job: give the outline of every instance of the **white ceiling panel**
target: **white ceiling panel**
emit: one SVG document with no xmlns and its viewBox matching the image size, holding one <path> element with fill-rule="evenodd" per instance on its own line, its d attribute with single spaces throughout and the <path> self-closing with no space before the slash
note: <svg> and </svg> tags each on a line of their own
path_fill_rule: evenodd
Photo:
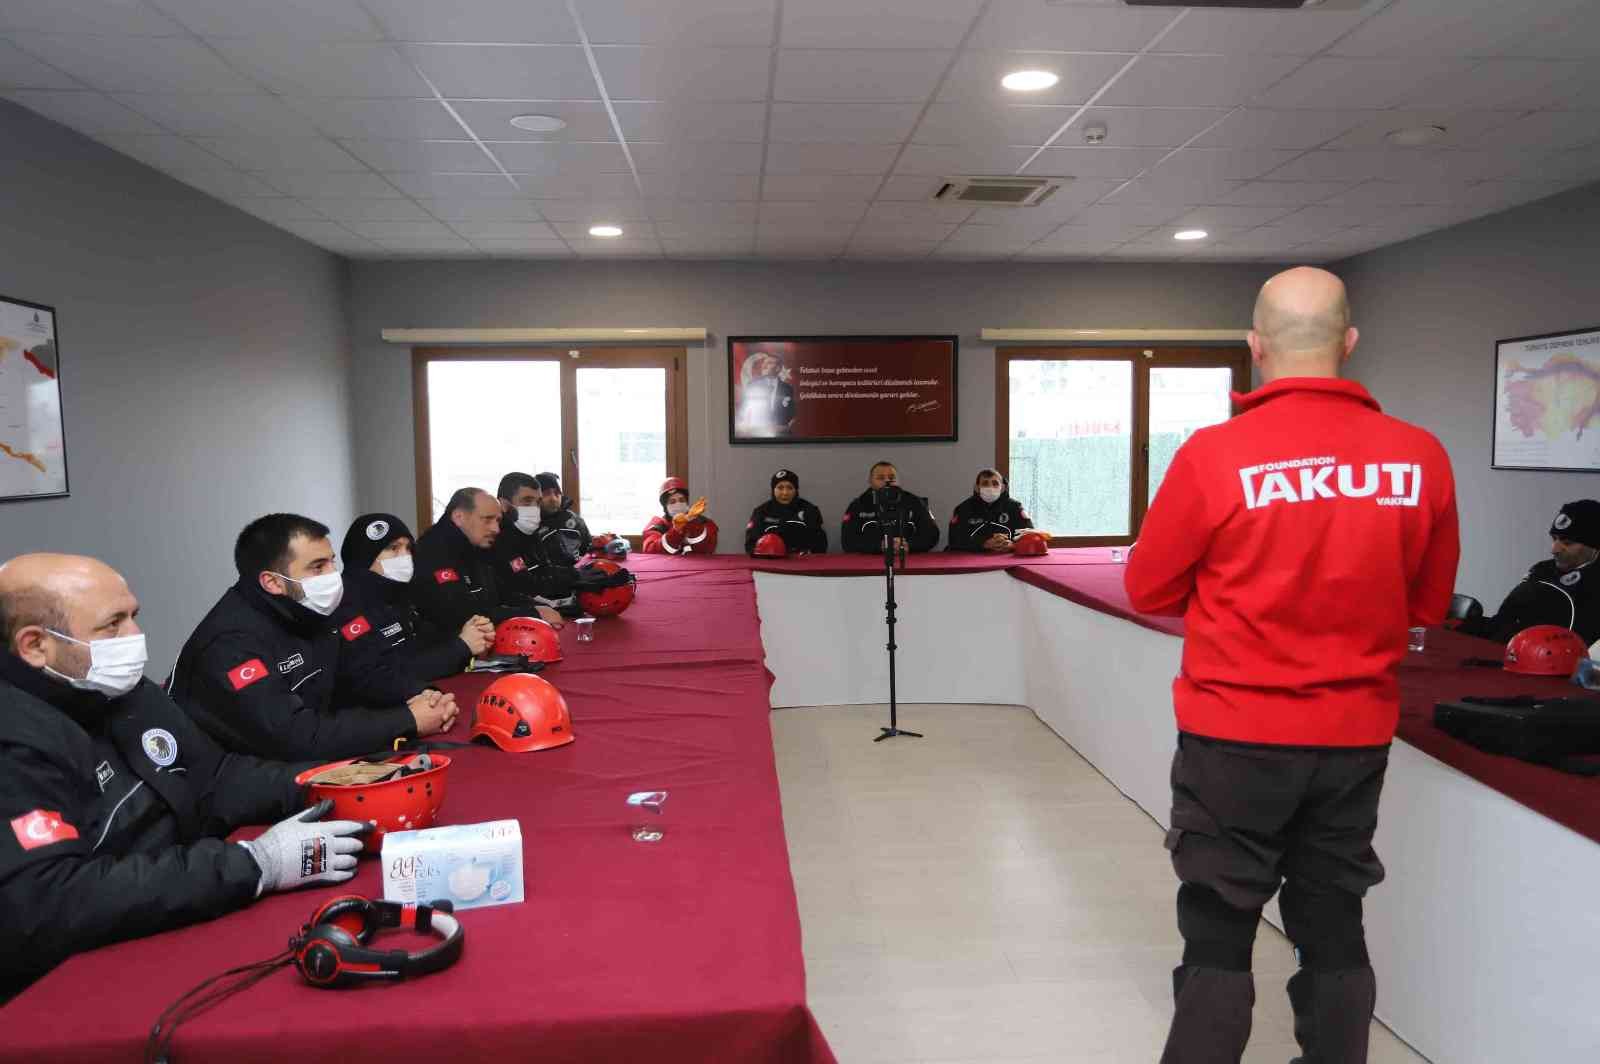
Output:
<svg viewBox="0 0 1600 1064">
<path fill-rule="evenodd" d="M 341 138 L 370 139 L 456 139 L 466 136 L 459 125 L 436 99 L 381 99 L 285 97 L 286 102 L 328 135 Z"/>
<path fill-rule="evenodd" d="M 1396 110 L 1383 112 L 1323 146 L 1335 150 L 1378 150 L 1390 147 L 1386 137 L 1391 131 L 1432 126 L 1444 128 L 1445 134 L 1425 147 L 1429 151 L 1474 146 L 1474 141 L 1481 141 L 1487 131 L 1513 123 L 1517 116 L 1497 111 Z M 1596 127 L 1594 136 L 1600 139 L 1600 120 L 1593 120 Z"/>
<path fill-rule="evenodd" d="M 443 217 L 412 200 L 395 198 L 324 197 L 304 197 L 300 200 L 322 216 L 339 221 L 419 221 L 428 219 L 432 212 L 438 217 Z"/>
<path fill-rule="evenodd" d="M 757 200 L 761 178 L 757 175 L 703 173 L 640 173 L 640 182 L 645 198 L 671 198 L 693 200 Z"/>
<path fill-rule="evenodd" d="M 1216 202 L 1228 204 L 1304 206 L 1316 204 L 1351 187 L 1352 181 L 1299 182 L 1277 181 L 1250 181 L 1225 194 Z"/>
<path fill-rule="evenodd" d="M 934 103 L 928 107 L 912 137 L 913 143 L 936 145 L 1002 144 L 1013 145 L 1042 145 L 1077 113 L 1077 108 L 1069 106 L 1010 105 L 986 101 L 975 101 L 968 103 Z"/>
<path fill-rule="evenodd" d="M 1382 113 L 1374 110 L 1349 111 L 1339 110 L 1288 110 L 1245 108 L 1232 112 L 1217 125 L 1195 141 L 1196 147 L 1309 149 L 1318 146 L 1379 117 Z"/>
<path fill-rule="evenodd" d="M 936 176 L 978 174 L 1005 175 L 1013 173 L 1033 154 L 1034 148 L 1000 145 L 955 146 L 917 145 L 908 145 L 895 168 L 896 175 L 921 175 Z"/>
<path fill-rule="evenodd" d="M 1477 183 L 1462 191 L 1460 195 L 1449 202 L 1476 212 L 1497 211 L 1557 194 L 1573 187 L 1569 182 L 1529 181 L 1513 181 L 1489 181 Z"/>
<path fill-rule="evenodd" d="M 660 0 L 583 0 L 579 6 L 580 15 L 591 42 L 598 44 L 638 44 L 723 47 L 728 46 L 771 46 L 773 38 L 776 0 L 675 0 L 669 4 Z"/>
<path fill-rule="evenodd" d="M 1253 100 L 1254 106 L 1281 109 L 1327 109 L 1338 110 L 1386 108 L 1398 104 L 1423 84 L 1469 69 L 1472 64 L 1462 60 L 1397 60 L 1320 57 L 1311 60 Z"/>
<path fill-rule="evenodd" d="M 918 221 L 897 220 L 893 221 L 875 221 L 869 216 L 858 227 L 856 241 L 866 240 L 875 243 L 889 243 L 898 240 L 925 240 L 934 241 L 943 240 L 956 230 L 958 223 L 954 221 L 943 221 L 935 219 L 926 219 Z"/>
<path fill-rule="evenodd" d="M 364 172 L 368 166 L 332 141 L 320 138 L 194 138 L 193 143 L 246 171 L 283 170 L 346 172 Z"/>
<path fill-rule="evenodd" d="M 214 40 L 213 45 L 237 70 L 278 93 L 338 97 L 416 97 L 429 95 L 428 86 L 406 59 L 386 44 L 304 41 L 273 37 Z"/>
<path fill-rule="evenodd" d="M 871 145 L 898 144 L 909 136 L 921 111 L 920 104 L 797 103 L 775 102 L 771 108 L 770 140 L 776 144 L 862 144 Z"/>
<path fill-rule="evenodd" d="M 1014 103 L 1021 99 L 1036 105 L 1084 104 L 1129 60 L 1127 55 L 992 51 L 968 51 L 957 60 L 939 93 L 940 101 Z M 1061 79 L 1050 89 L 1022 94 L 1009 92 L 999 83 L 1005 74 L 1022 69 L 1050 71 Z"/>
<path fill-rule="evenodd" d="M 766 104 L 759 102 L 713 102 L 675 103 L 618 101 L 613 104 L 624 136 L 631 141 L 659 141 L 682 140 L 701 142 L 763 141 L 766 119 Z"/>
<path fill-rule="evenodd" d="M 406 140 L 351 140 L 340 141 L 344 150 L 363 164 L 381 172 L 421 171 L 426 172 L 474 172 L 499 173 L 495 163 L 476 142 L 464 140 L 440 141 Z"/>
<path fill-rule="evenodd" d="M 1084 207 L 1072 216 L 1069 223 L 1077 231 L 1088 231 L 1120 233 L 1130 230 L 1140 230 L 1169 223 L 1182 209 L 1155 205 L 1134 205 L 1100 204 Z"/>
<path fill-rule="evenodd" d="M 542 217 L 535 201 L 515 198 L 487 198 L 473 199 L 424 198 L 414 201 L 417 210 L 447 222 L 492 221 L 536 221 Z M 375 213 L 369 216 L 373 220 L 399 220 L 424 216 L 407 214 L 396 216 Z M 342 216 L 324 205 L 322 200 L 306 200 L 332 217 Z M 392 200 L 387 202 L 412 206 L 412 200 Z M 363 204 L 379 201 L 344 201 L 350 203 Z"/>
<path fill-rule="evenodd" d="M 671 222 L 711 224 L 728 223 L 753 223 L 757 220 L 761 204 L 747 201 L 687 201 L 654 199 L 645 202 L 648 217 L 658 223 Z"/>
<path fill-rule="evenodd" d="M 1097 102 L 1109 105 L 1140 106 L 1194 106 L 1229 107 L 1244 104 L 1302 63 L 1299 58 L 1266 56 L 1254 57 L 1250 63 L 1240 63 L 1236 57 L 1149 55 L 1140 58 Z"/>
<path fill-rule="evenodd" d="M 814 201 L 764 201 L 759 204 L 759 217 L 762 222 L 777 226 L 800 228 L 819 222 L 844 222 L 854 224 L 864 216 L 869 204 L 866 200 Z"/>
<path fill-rule="evenodd" d="M 0 39 L 0 88 L 66 89 L 82 89 L 84 84 L 75 78 L 24 52 L 7 40 Z"/>
<path fill-rule="evenodd" d="M 637 199 L 641 192 L 631 173 L 592 172 L 591 173 L 519 174 L 516 179 L 522 195 L 535 199 L 582 200 L 610 202 Z"/>
<path fill-rule="evenodd" d="M 472 221 L 453 221 L 450 226 L 456 233 L 476 242 L 480 238 L 555 241 L 560 239 L 555 229 L 546 222 L 476 220 Z"/>
<path fill-rule="evenodd" d="M 232 169 L 231 164 L 184 138 L 165 135 L 150 136 L 115 134 L 107 134 L 97 137 L 101 142 L 152 167 L 169 171 Z"/>
<path fill-rule="evenodd" d="M 1574 151 L 1535 154 L 1509 157 L 1517 163 L 1513 168 L 1498 176 L 1526 180 L 1579 183 L 1600 178 L 1600 146 Z"/>
<path fill-rule="evenodd" d="M 601 47 L 594 50 L 609 96 L 615 100 L 758 101 L 766 99 L 772 52 L 763 48 L 711 48 Z"/>
<path fill-rule="evenodd" d="M 424 238 L 449 239 L 455 235 L 450 228 L 443 223 L 433 220 L 416 221 L 355 221 L 343 223 L 345 227 L 362 236 L 376 240 L 388 240 Z"/>
<path fill-rule="evenodd" d="M 600 223 L 623 224 L 650 221 L 653 215 L 646 202 L 639 199 L 620 198 L 615 200 L 578 200 L 568 199 L 556 200 L 542 199 L 531 201 L 544 219 L 553 222 L 583 222 L 585 226 Z"/>
<path fill-rule="evenodd" d="M 1295 158 L 1297 153 L 1291 150 L 1212 148 L 1195 148 L 1191 147 L 1177 152 L 1159 163 L 1151 172 L 1156 175 L 1203 179 L 1247 179 L 1261 176 Z"/>
<path fill-rule="evenodd" d="M 201 42 L 183 38 L 140 37 L 19 33 L 10 38 L 19 48 L 89 86 L 108 91 L 167 92 L 258 92 L 257 87 L 234 71 Z M 25 86 L 27 75 L 0 75 L 4 78 L 17 77 Z M 57 87 L 57 83 L 35 87 Z"/>
<path fill-rule="evenodd" d="M 326 221 L 328 217 L 303 201 L 286 197 L 232 198 L 226 201 L 237 208 L 274 223 L 311 220 Z"/>
<path fill-rule="evenodd" d="M 183 33 L 182 27 L 142 0 L 7 0 L 0 8 L 0 33 L 16 30 L 93 34 L 163 36 Z"/>
<path fill-rule="evenodd" d="M 599 99 L 599 93 L 582 48 L 570 46 L 431 44 L 408 44 L 400 48 L 444 96 L 452 98 L 475 98 L 576 100 Z"/>
<path fill-rule="evenodd" d="M 857 227 L 856 223 L 818 219 L 805 221 L 769 220 L 763 217 L 758 226 L 758 238 L 765 240 L 777 238 L 797 242 L 805 241 L 822 242 L 847 239 L 854 233 Z"/>
<path fill-rule="evenodd" d="M 959 44 L 983 4 L 983 0 L 876 0 L 868 5 L 855 0 L 808 0 L 788 3 L 783 7 L 781 36 L 784 48 L 876 48 L 951 49 Z"/>
<path fill-rule="evenodd" d="M 1117 147 L 1156 147 L 1173 148 L 1181 146 L 1218 123 L 1230 114 L 1228 109 L 1196 107 L 1172 108 L 1095 107 L 1085 112 L 1072 126 L 1058 143 L 1065 145 L 1082 143 L 1082 130 L 1093 125 L 1103 125 L 1106 130 L 1105 146 Z"/>
<path fill-rule="evenodd" d="M 1027 169 L 1026 173 L 1098 178 L 1131 178 L 1154 165 L 1167 154 L 1166 149 L 1095 147 L 1045 147 Z"/>
<path fill-rule="evenodd" d="M 474 253 L 476 250 L 464 239 L 450 235 L 437 237 L 421 236 L 374 239 L 375 243 L 388 250 L 419 253 L 450 252 Z"/>
<path fill-rule="evenodd" d="M 563 0 L 367 0 L 362 3 L 379 21 L 394 40 L 421 42 L 499 42 L 565 44 L 579 44 L 581 39 Z"/>
<path fill-rule="evenodd" d="M 774 143 L 768 147 L 765 169 L 766 174 L 849 174 L 880 175 L 887 171 L 899 150 L 898 145 L 840 144 L 796 144 Z"/>
<path fill-rule="evenodd" d="M 208 170 L 173 170 L 168 173 L 175 179 L 230 202 L 242 198 L 267 197 L 282 197 L 285 193 L 280 189 L 273 187 L 254 175 L 231 169 L 212 169 Z"/>
<path fill-rule="evenodd" d="M 1600 108 L 1600 72 L 1593 64 L 1578 60 L 1506 60 L 1487 60 L 1467 70 L 1446 73 L 1407 92 L 1398 101 L 1405 106 L 1417 108 L 1519 111 L 1545 108 L 1571 110 Z"/>
<path fill-rule="evenodd" d="M 947 239 L 937 251 L 941 254 L 953 254 L 963 252 L 977 252 L 999 254 L 1014 254 L 1033 241 L 1013 231 L 990 226 L 963 225 Z"/>
<path fill-rule="evenodd" d="M 368 173 L 301 172 L 286 172 L 268 171 L 257 175 L 264 181 L 284 194 L 300 197 L 328 197 L 373 198 L 396 197 L 402 195 L 388 180 L 376 174 Z"/>
<path fill-rule="evenodd" d="M 655 232 L 664 240 L 753 240 L 757 227 L 756 222 L 718 222 L 712 223 L 675 221 L 655 222 Z"/>
<path fill-rule="evenodd" d="M 892 175 L 884 181 L 875 198 L 879 201 L 888 202 L 906 202 L 927 201 L 941 185 L 943 175 Z M 871 193 L 861 198 L 871 198 Z"/>
<path fill-rule="evenodd" d="M 1135 52 L 1142 48 L 1177 15 L 1177 11 L 1138 11 L 1114 5 L 1083 6 L 1049 3 L 1044 0 L 1001 0 L 990 4 L 971 41 L 971 47 L 982 49 L 1045 49 L 1059 51 L 1090 51 Z"/>
<path fill-rule="evenodd" d="M 1121 186 L 1106 197 L 1109 202 L 1124 203 L 1141 203 L 1180 207 L 1227 202 L 1224 198 L 1244 183 L 1227 179 L 1199 179 L 1175 176 L 1169 177 L 1152 173 Z"/>
<path fill-rule="evenodd" d="M 962 223 L 971 217 L 976 209 L 971 204 L 948 203 L 925 203 L 888 201 L 872 203 L 863 217 L 864 223 L 879 229 L 890 223 L 925 223 L 937 225 L 952 225 Z"/>
<path fill-rule="evenodd" d="M 827 51 L 785 49 L 778 55 L 774 94 L 775 100 L 803 101 L 921 102 L 931 94 L 951 56 L 950 52 L 910 50 L 849 50 Z"/>
<path fill-rule="evenodd" d="M 383 39 L 381 32 L 356 0 L 274 0 L 270 3 L 229 3 L 216 0 L 158 0 L 159 6 L 195 34 L 207 37 L 243 37 L 263 35 L 309 40 L 352 41 L 375 41 Z"/>
<path fill-rule="evenodd" d="M 1538 28 L 1592 5 L 1589 0 L 1537 0 L 1509 3 L 1504 0 L 1397 0 L 1339 42 L 1333 51 L 1339 55 L 1387 57 L 1433 56 L 1454 57 L 1497 56 Z"/>
<path fill-rule="evenodd" d="M 575 252 L 582 258 L 604 258 L 649 259 L 662 257 L 663 252 L 658 241 L 630 241 L 618 239 L 616 240 L 594 240 L 570 241 Z"/>
<path fill-rule="evenodd" d="M 615 139 L 615 131 L 603 103 L 599 101 L 481 101 L 455 100 L 450 104 L 478 137 L 486 141 L 606 141 Z M 513 117 L 528 114 L 553 116 L 568 123 L 564 129 L 551 132 L 540 132 L 523 130 L 510 124 Z"/>
<path fill-rule="evenodd" d="M 1518 157 L 1511 153 L 1497 154 L 1472 151 L 1429 151 L 1410 149 L 1390 149 L 1386 151 L 1315 151 L 1306 153 L 1270 173 L 1271 180 L 1291 181 L 1358 180 L 1366 178 L 1402 181 L 1477 179 L 1504 176 L 1516 168 Z"/>
<path fill-rule="evenodd" d="M 1532 114 L 1499 115 L 1504 121 L 1481 134 L 1470 146 L 1490 150 L 1522 150 L 1533 148 L 1556 150 L 1571 149 L 1588 146 L 1600 141 L 1600 115 L 1587 111 L 1549 111 Z"/>
<path fill-rule="evenodd" d="M 634 161 L 640 171 L 688 173 L 709 173 L 754 175 L 762 172 L 763 144 L 746 142 L 728 143 L 652 142 L 631 144 Z"/>
<path fill-rule="evenodd" d="M 1171 224 L 1180 228 L 1208 228 L 1242 230 L 1271 222 L 1293 211 L 1292 207 L 1270 206 L 1263 207 L 1218 205 L 1194 208 L 1171 220 Z"/>
<path fill-rule="evenodd" d="M 531 240 L 488 238 L 479 238 L 471 241 L 473 246 L 492 255 L 500 255 L 511 258 L 573 258 L 574 254 L 566 242 L 559 240 Z"/>
<path fill-rule="evenodd" d="M 151 120 L 111 97 L 99 93 L 86 91 L 72 92 L 41 90 L 22 90 L 3 93 L 5 98 L 59 123 L 91 135 L 111 133 L 157 135 L 168 132 Z"/>
<path fill-rule="evenodd" d="M 1358 209 L 1367 206 L 1403 206 L 1453 203 L 1461 201 L 1471 186 L 1463 181 L 1393 181 L 1371 180 L 1354 186 L 1326 200 L 1327 204 L 1346 205 Z"/>
<path fill-rule="evenodd" d="M 1506 47 L 1507 54 L 1518 56 L 1538 56 L 1550 58 L 1600 58 L 1600 5 L 1590 3 L 1572 13 L 1534 28 L 1521 40 Z"/>
<path fill-rule="evenodd" d="M 284 229 L 317 242 L 330 241 L 345 244 L 364 244 L 370 247 L 370 243 L 336 222 L 309 220 L 286 220 L 280 225 Z"/>
<path fill-rule="evenodd" d="M 1318 53 L 1355 27 L 1371 13 L 1362 11 L 1299 11 L 1295 12 L 1202 10 L 1192 10 L 1154 48 L 1158 52 L 1213 53 L 1236 55 L 1280 55 L 1309 56 Z"/>
<path fill-rule="evenodd" d="M 870 201 L 879 184 L 879 178 L 866 176 L 810 175 L 774 175 L 766 178 L 762 185 L 763 200 L 818 201 L 837 200 Z"/>
<path fill-rule="evenodd" d="M 314 137 L 320 133 L 317 125 L 278 97 L 268 95 L 196 94 L 148 94 L 134 93 L 115 96 L 121 103 L 159 123 L 169 132 L 187 136 L 228 137 Z"/>
<path fill-rule="evenodd" d="M 457 173 L 398 173 L 389 176 L 385 184 L 392 183 L 402 194 L 422 198 L 459 199 L 518 197 L 525 194 L 520 187 L 499 174 Z"/>
<path fill-rule="evenodd" d="M 488 146 L 496 157 L 511 173 L 542 175 L 594 173 L 629 173 L 627 159 L 619 143 L 563 142 L 498 142 Z"/>
</svg>

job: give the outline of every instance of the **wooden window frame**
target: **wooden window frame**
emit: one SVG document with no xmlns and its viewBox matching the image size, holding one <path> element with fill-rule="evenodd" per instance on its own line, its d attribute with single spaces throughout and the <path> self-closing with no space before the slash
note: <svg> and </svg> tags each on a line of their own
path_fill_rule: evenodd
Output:
<svg viewBox="0 0 1600 1064">
<path fill-rule="evenodd" d="M 561 478 L 564 494 L 572 499 L 576 513 L 581 499 L 581 457 L 578 444 L 576 373 L 578 368 L 662 368 L 667 371 L 666 460 L 669 475 L 687 476 L 688 448 L 687 349 L 674 346 L 588 346 L 573 348 L 520 347 L 516 348 L 422 347 L 412 348 L 412 384 L 416 470 L 416 510 L 418 534 L 430 524 L 432 494 L 431 445 L 427 382 L 428 364 L 438 361 L 558 362 L 561 368 Z M 625 535 L 635 551 L 641 548 L 641 535 L 633 532 Z M 498 485 L 479 485 L 492 493 Z"/>
<path fill-rule="evenodd" d="M 1128 345 L 1070 345 L 1039 347 L 1000 347 L 995 350 L 996 456 L 995 467 L 1010 481 L 1009 456 L 1009 367 L 1012 361 L 1109 360 L 1133 364 L 1133 402 L 1130 453 L 1129 535 L 1115 536 L 1060 536 L 1051 538 L 1051 546 L 1089 546 L 1128 545 L 1136 540 L 1148 506 L 1149 462 L 1149 370 L 1156 367 L 1229 368 L 1234 392 L 1248 392 L 1251 379 L 1251 355 L 1246 345 L 1150 347 L 1132 344 Z"/>
</svg>

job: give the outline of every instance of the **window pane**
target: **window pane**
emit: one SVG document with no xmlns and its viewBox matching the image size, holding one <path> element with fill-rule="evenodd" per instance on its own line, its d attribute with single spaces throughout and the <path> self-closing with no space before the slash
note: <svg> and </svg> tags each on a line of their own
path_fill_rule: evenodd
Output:
<svg viewBox="0 0 1600 1064">
<path fill-rule="evenodd" d="M 533 473 L 561 470 L 560 364 L 554 361 L 481 361 L 443 360 L 428 362 L 427 388 L 431 463 L 431 520 L 440 517 L 451 493 L 464 486 L 475 486 L 494 493 L 503 474 L 513 471 Z"/>
<path fill-rule="evenodd" d="M 660 508 L 657 495 L 659 486 L 666 477 L 666 398 L 667 376 L 665 368 L 594 368 L 576 369 L 578 411 L 579 509 L 593 534 L 609 531 L 636 535 Z"/>
<path fill-rule="evenodd" d="M 1150 372 L 1149 483 L 1149 499 L 1153 500 L 1179 446 L 1198 429 L 1225 421 L 1230 416 L 1232 373 L 1227 367 L 1152 367 Z"/>
<path fill-rule="evenodd" d="M 1022 501 L 1036 525 L 1058 536 L 1116 536 L 1129 534 L 1133 368 L 1131 361 L 1087 360 L 1013 360 L 1009 362 L 1010 428 L 1009 453 L 1010 493 Z"/>
</svg>

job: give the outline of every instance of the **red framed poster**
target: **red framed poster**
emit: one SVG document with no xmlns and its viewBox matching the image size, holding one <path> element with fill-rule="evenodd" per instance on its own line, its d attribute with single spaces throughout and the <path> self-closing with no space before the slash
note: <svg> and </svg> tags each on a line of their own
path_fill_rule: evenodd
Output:
<svg viewBox="0 0 1600 1064">
<path fill-rule="evenodd" d="M 907 335 L 903 336 L 838 336 L 728 337 L 729 437 L 732 444 L 759 444 L 904 441 L 956 441 L 958 338 L 952 335 Z"/>
</svg>

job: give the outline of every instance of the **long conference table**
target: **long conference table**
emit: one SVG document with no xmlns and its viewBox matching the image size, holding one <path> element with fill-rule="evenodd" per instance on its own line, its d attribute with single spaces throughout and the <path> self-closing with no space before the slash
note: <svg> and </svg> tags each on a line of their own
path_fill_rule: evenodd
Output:
<svg viewBox="0 0 1600 1064">
<path fill-rule="evenodd" d="M 465 911 L 466 953 L 446 972 L 398 984 L 346 991 L 317 991 L 286 969 L 185 1024 L 173 1060 L 390 1060 L 397 1054 L 577 1061 L 833 1061 L 806 1003 L 804 967 L 768 720 L 771 706 L 882 702 L 886 688 L 881 564 L 871 556 L 666 558 L 634 555 L 639 598 L 623 616 L 597 620 L 595 642 L 577 643 L 572 625 L 562 632 L 565 661 L 545 670 L 572 707 L 576 742 L 554 750 L 510 755 L 482 745 L 455 750 L 440 824 L 515 818 L 522 824 L 526 902 Z M 1432 702 L 1466 693 L 1570 693 L 1560 682 L 1463 667 L 1460 659 L 1494 653 L 1494 646 L 1440 630 L 1402 668 L 1402 714 L 1377 839 L 1391 878 L 1369 898 L 1367 925 L 1380 978 L 1379 1016 L 1435 1062 L 1600 1060 L 1600 977 L 1593 971 L 1600 921 L 1592 896 L 1600 871 L 1600 782 L 1480 753 L 1432 727 Z M 1134 613 L 1122 591 L 1122 567 L 1097 547 L 1033 557 L 936 554 L 914 556 L 898 584 L 901 701 L 1026 704 L 1163 826 L 1167 816 L 1166 770 L 1174 735 L 1168 691 L 1181 648 L 1181 622 Z M 269 897 L 227 918 L 75 956 L 1 1009 L 0 1060 L 134 1060 L 159 1011 L 197 981 L 279 951 L 319 902 L 340 892 L 381 893 L 377 860 L 365 860 L 354 882 Z M 482 673 L 444 681 L 465 709 L 449 740 L 466 740 L 472 701 L 494 677 Z M 624 803 L 640 789 L 670 792 L 659 817 Z M 635 842 L 632 828 L 645 823 L 662 831 L 660 842 Z"/>
</svg>

